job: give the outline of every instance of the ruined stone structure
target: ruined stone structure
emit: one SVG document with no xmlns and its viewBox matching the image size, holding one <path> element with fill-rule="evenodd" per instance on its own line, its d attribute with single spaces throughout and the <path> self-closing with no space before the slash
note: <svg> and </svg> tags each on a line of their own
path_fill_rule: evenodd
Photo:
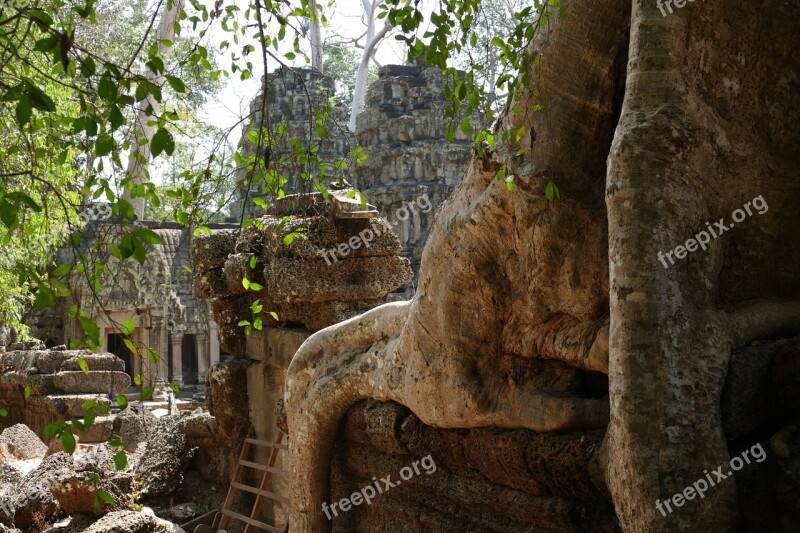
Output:
<svg viewBox="0 0 800 533">
<path fill-rule="evenodd" d="M 275 203 L 268 215 L 260 219 L 264 231 L 251 227 L 241 231 L 224 231 L 196 238 L 191 251 L 195 277 L 195 292 L 198 297 L 211 299 L 215 319 L 219 325 L 221 346 L 237 358 L 215 366 L 210 373 L 208 397 L 210 410 L 223 425 L 226 420 L 241 426 L 243 410 L 226 408 L 232 404 L 249 403 L 249 420 L 258 438 L 272 441 L 277 435 L 276 404 L 282 399 L 287 369 L 294 353 L 313 332 L 349 318 L 380 304 L 383 296 L 408 282 L 412 275 L 409 260 L 400 256 L 400 242 L 373 208 L 348 198 L 348 191 L 336 191 L 327 202 L 320 194 L 289 196 Z M 372 239 L 370 247 L 362 247 L 359 240 L 366 229 L 381 227 L 384 231 Z M 267 517 L 280 523 L 287 509 L 268 508 Z M 262 330 L 252 328 L 248 336 L 239 323 L 244 320 L 252 324 L 259 319 L 263 324 Z M 286 494 L 286 480 L 275 478 L 273 489 Z M 232 391 L 246 391 L 245 397 L 231 400 Z M 279 224 L 284 215 L 292 218 L 284 225 Z M 295 235 L 290 244 L 285 244 L 286 235 Z M 261 307 L 257 313 L 252 310 L 256 301 Z M 337 250 L 337 255 L 324 257 L 331 250 Z M 247 278 L 250 290 L 241 282 Z"/>
<path fill-rule="evenodd" d="M 0 354 L 0 396 L 3 400 L 2 407 L 8 410 L 8 416 L 0 418 L 0 429 L 19 423 L 25 424 L 41 437 L 43 428 L 51 422 L 83 417 L 82 403 L 93 399 L 98 405 L 111 406 L 110 395 L 122 394 L 131 384 L 131 379 L 124 371 L 124 361 L 110 353 L 93 353 L 87 350 L 45 349 L 40 346 L 23 345 L 10 345 L 11 350 Z M 98 413 L 95 423 L 79 435 L 83 442 L 100 442 L 111 438 L 111 417 Z M 87 370 L 83 372 L 79 359 L 86 362 Z M 26 388 L 29 394 L 25 397 Z"/>
<path fill-rule="evenodd" d="M 106 265 L 100 292 L 95 295 L 84 276 L 75 273 L 70 280 L 71 295 L 57 306 L 40 313 L 33 313 L 26 319 L 35 337 L 47 340 L 49 345 L 70 343 L 85 336 L 79 319 L 68 312 L 73 304 L 89 318 L 95 320 L 100 329 L 101 350 L 117 354 L 124 362 L 124 369 L 131 377 L 141 375 L 146 386 L 157 386 L 162 390 L 167 382 L 177 382 L 181 387 L 203 385 L 209 367 L 219 361 L 221 356 L 216 325 L 212 318 L 208 303 L 193 297 L 189 257 L 192 235 L 191 230 L 175 224 L 162 224 L 148 221 L 138 222 L 136 227 L 151 229 L 163 240 L 163 244 L 151 245 L 146 262 L 142 266 L 131 260 L 119 261 L 109 251 L 107 243 L 118 242 L 121 229 L 118 223 L 109 220 L 92 222 L 84 230 L 81 251 L 93 263 Z M 123 324 L 128 318 L 133 318 L 135 329 L 131 338 L 141 353 L 135 355 L 124 341 Z M 160 360 L 154 365 L 148 354 L 150 349 L 158 352 Z M 218 224 L 209 226 L 215 232 L 234 225 Z M 94 250 L 94 243 L 99 240 L 103 243 L 99 250 Z"/>
<path fill-rule="evenodd" d="M 418 273 L 423 248 L 431 229 L 434 215 L 439 205 L 448 198 L 466 170 L 471 156 L 472 136 L 484 126 L 481 115 L 470 116 L 471 134 L 464 134 L 459 127 L 460 119 L 455 122 L 453 143 L 446 140 L 447 119 L 443 115 L 447 105 L 443 89 L 448 82 L 439 69 L 418 65 L 389 65 L 379 69 L 379 79 L 369 87 L 364 111 L 356 119 L 356 141 L 368 157 L 362 164 L 353 168 L 354 186 L 364 194 L 392 224 L 402 243 L 403 255 L 411 259 L 414 272 Z M 426 213 L 406 213 L 402 207 L 421 195 L 427 195 L 434 208 Z"/>
<path fill-rule="evenodd" d="M 285 188 L 288 193 L 314 190 L 300 179 L 302 173 L 317 170 L 292 161 L 292 147 L 280 142 L 288 138 L 302 139 L 302 147 L 318 146 L 318 156 L 332 169 L 337 159 L 349 161 L 346 177 L 388 221 L 400 238 L 403 255 L 411 259 L 413 272 L 418 272 L 422 249 L 429 233 L 436 208 L 448 197 L 466 169 L 471 153 L 472 135 L 484 125 L 480 116 L 470 117 L 472 131 L 468 136 L 461 131 L 456 120 L 454 143 L 446 140 L 447 121 L 443 119 L 445 106 L 444 87 L 448 83 L 439 70 L 421 65 L 389 65 L 379 69 L 379 79 L 369 87 L 364 111 L 358 116 L 355 138 L 338 126 L 344 121 L 326 120 L 326 127 L 331 137 L 321 141 L 313 124 L 321 106 L 332 94 L 333 81 L 310 69 L 279 69 L 268 75 L 265 80 L 269 102 L 269 121 L 274 132 L 283 131 L 270 156 L 275 166 L 289 181 Z M 250 200 L 260 195 L 263 185 L 249 188 L 242 180 L 240 184 L 241 199 L 234 213 L 239 214 L 244 204 L 247 217 L 263 213 Z M 253 100 L 251 107 L 256 121 L 244 131 L 245 154 L 255 153 L 255 147 L 247 135 L 263 123 L 262 93 Z M 425 212 L 407 212 L 401 208 L 421 196 L 429 197 L 433 208 Z M 352 164 L 351 151 L 358 144 L 368 158 L 360 165 Z M 246 194 L 248 201 L 242 204 Z"/>
<path fill-rule="evenodd" d="M 330 176 L 334 175 L 334 165 L 337 160 L 344 160 L 352 150 L 352 137 L 347 130 L 343 109 L 334 109 L 334 115 L 321 121 L 330 134 L 323 139 L 319 134 L 316 122 L 334 93 L 334 81 L 313 69 L 305 68 L 290 68 L 283 66 L 266 76 L 264 81 L 268 98 L 266 115 L 262 110 L 264 103 L 264 90 L 255 97 L 250 105 L 253 120 L 244 130 L 242 138 L 244 155 L 256 154 L 256 135 L 260 127 L 267 127 L 276 140 L 269 157 L 271 165 L 288 181 L 283 188 L 288 194 L 315 191 L 313 179 L 304 179 L 303 174 L 318 175 L 319 167 L 303 161 L 304 152 L 314 149 L 321 162 L 326 163 L 329 167 L 325 174 Z M 264 214 L 252 201 L 253 198 L 264 197 L 262 190 L 268 185 L 264 183 L 248 183 L 247 176 L 241 175 L 239 183 L 240 199 L 231 211 L 232 215 L 239 218 L 244 207 L 246 219 Z M 263 146 L 257 159 L 263 162 L 266 150 Z M 292 139 L 299 141 L 297 147 L 292 143 Z M 268 175 L 267 180 L 275 179 Z M 267 195 L 267 199 L 275 196 Z"/>
</svg>

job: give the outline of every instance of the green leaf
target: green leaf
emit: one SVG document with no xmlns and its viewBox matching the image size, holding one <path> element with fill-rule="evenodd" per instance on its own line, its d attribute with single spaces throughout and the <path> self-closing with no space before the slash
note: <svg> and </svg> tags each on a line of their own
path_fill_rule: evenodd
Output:
<svg viewBox="0 0 800 533">
<path fill-rule="evenodd" d="M 105 491 L 101 490 L 97 492 L 96 497 L 101 502 L 108 505 L 112 506 L 116 504 L 116 501 L 112 495 Z M 97 505 L 98 509 L 101 505 Z M 116 455 L 115 457 L 115 464 L 116 462 Z"/>
<path fill-rule="evenodd" d="M 148 244 L 154 244 L 156 245 L 164 243 L 163 238 L 154 231 L 148 228 L 138 228 L 131 233 L 144 242 Z"/>
<path fill-rule="evenodd" d="M 143 389 L 140 396 L 142 402 L 150 399 L 153 397 L 154 390 L 152 387 L 148 387 Z"/>
<path fill-rule="evenodd" d="M 127 465 L 127 457 L 123 449 L 114 453 L 114 460 L 117 471 L 121 471 L 125 469 Z"/>
<path fill-rule="evenodd" d="M 90 409 L 85 413 L 84 418 L 84 424 L 86 428 L 87 428 L 93 425 L 96 417 L 96 413 L 94 409 Z"/>
<path fill-rule="evenodd" d="M 31 389 L 30 385 L 25 385 L 23 391 L 24 398 L 27 400 L 30 397 L 31 393 Z"/>
<path fill-rule="evenodd" d="M 170 389 L 175 393 L 179 393 L 180 389 L 178 382 L 174 381 L 169 384 Z"/>
<path fill-rule="evenodd" d="M 148 357 L 150 361 L 152 364 L 157 365 L 161 359 L 159 354 L 156 350 L 149 348 L 148 351 Z"/>
<path fill-rule="evenodd" d="M 166 79 L 170 85 L 176 92 L 181 93 L 186 93 L 187 91 L 185 85 L 181 79 L 174 76 L 166 75 Z"/>
<path fill-rule="evenodd" d="M 67 453 L 72 454 L 75 450 L 76 446 L 76 442 L 72 431 L 69 427 L 65 427 L 62 433 L 61 438 L 64 448 Z"/>
<path fill-rule="evenodd" d="M 108 119 L 112 131 L 114 131 L 120 127 L 124 123 L 125 119 L 120 110 L 116 105 L 112 105 L 109 110 Z"/>
<path fill-rule="evenodd" d="M 78 357 L 78 365 L 81 370 L 87 375 L 89 374 L 89 370 L 88 363 L 85 358 L 81 357 Z"/>
<path fill-rule="evenodd" d="M 71 272 L 71 266 L 66 263 L 61 263 L 51 274 L 52 277 L 59 277 L 67 275 Z"/>
<path fill-rule="evenodd" d="M 555 184 L 552 180 L 548 182 L 545 191 L 545 196 L 547 200 L 552 201 L 557 198 L 560 199 L 560 192 Z"/>
<path fill-rule="evenodd" d="M 112 137 L 107 134 L 102 134 L 97 140 L 95 144 L 95 154 L 100 157 L 107 155 L 113 151 L 114 145 L 114 141 Z"/>
<path fill-rule="evenodd" d="M 135 324 L 133 318 L 127 318 L 121 326 L 121 331 L 123 335 L 129 336 L 133 334 L 135 330 Z"/>
<path fill-rule="evenodd" d="M 29 123 L 32 115 L 32 105 L 30 99 L 27 94 L 23 94 L 17 103 L 15 110 L 16 119 L 21 128 Z"/>
<path fill-rule="evenodd" d="M 269 314 L 275 321 L 279 321 L 279 317 L 277 313 L 273 311 L 272 310 Z"/>
<path fill-rule="evenodd" d="M 46 437 L 51 437 L 57 435 L 62 429 L 66 427 L 66 423 L 63 421 L 57 421 L 49 424 L 44 427 L 42 434 Z"/>
<path fill-rule="evenodd" d="M 134 376 L 134 380 L 133 380 L 135 385 L 140 386 L 142 385 L 142 376 L 139 374 L 138 374 Z"/>
<path fill-rule="evenodd" d="M 96 66 L 94 60 L 90 57 L 87 56 L 84 60 L 81 61 L 81 65 L 80 69 L 82 77 L 88 78 L 95 74 L 96 70 Z"/>
<path fill-rule="evenodd" d="M 151 142 L 151 150 L 153 157 L 156 157 L 163 152 L 171 156 L 175 148 L 175 143 L 172 134 L 164 128 L 160 128 L 155 134 Z"/>
<path fill-rule="evenodd" d="M 6 408 L 0 408 L 0 417 L 4 417 L 8 416 L 9 412 Z"/>
<path fill-rule="evenodd" d="M 126 396 L 122 394 L 116 396 L 116 401 L 117 405 L 123 409 L 127 407 L 128 405 L 128 400 Z"/>
<path fill-rule="evenodd" d="M 137 348 L 135 343 L 131 340 L 123 337 L 122 341 L 125 346 L 129 350 L 134 354 L 138 354 L 139 352 L 139 348 Z"/>
<path fill-rule="evenodd" d="M 117 87 L 109 74 L 105 73 L 100 79 L 97 90 L 99 96 L 103 99 L 110 102 L 115 102 L 117 98 Z"/>
</svg>

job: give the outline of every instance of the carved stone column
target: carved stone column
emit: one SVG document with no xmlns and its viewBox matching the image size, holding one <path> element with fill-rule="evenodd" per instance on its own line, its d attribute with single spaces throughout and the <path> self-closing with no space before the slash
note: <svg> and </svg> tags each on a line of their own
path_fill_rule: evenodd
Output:
<svg viewBox="0 0 800 533">
<path fill-rule="evenodd" d="M 207 332 L 198 332 L 195 336 L 197 359 L 198 357 L 198 383 L 202 385 L 205 381 L 206 375 L 208 371 L 210 362 L 209 355 L 209 337 Z"/>
<path fill-rule="evenodd" d="M 182 351 L 183 333 L 173 333 L 171 340 L 172 351 L 171 352 L 171 358 L 172 374 L 170 377 L 171 381 L 177 382 L 180 387 L 183 387 Z"/>
</svg>

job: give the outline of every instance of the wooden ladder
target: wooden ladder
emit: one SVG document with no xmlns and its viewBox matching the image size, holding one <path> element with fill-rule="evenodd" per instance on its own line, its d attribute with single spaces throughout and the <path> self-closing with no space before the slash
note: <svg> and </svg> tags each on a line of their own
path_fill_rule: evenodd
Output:
<svg viewBox="0 0 800 533">
<path fill-rule="evenodd" d="M 255 532 L 259 529 L 271 533 L 288 533 L 288 521 L 282 529 L 262 522 L 257 519 L 266 498 L 284 504 L 290 503 L 288 499 L 269 490 L 273 474 L 286 477 L 288 472 L 274 467 L 280 450 L 288 450 L 288 445 L 283 443 L 285 434 L 278 429 L 278 437 L 275 443 L 260 440 L 250 437 L 245 439 L 223 508 L 216 516 L 211 529 L 199 529 L 206 526 L 198 526 L 194 533 L 218 532 L 226 530 L 232 520 L 238 521 L 245 524 L 245 533 Z M 254 505 L 249 517 L 233 511 L 232 507 L 237 490 L 255 494 L 256 498 Z M 249 457 L 250 451 L 254 446 L 272 449 L 267 465 L 251 461 Z M 243 473 L 245 468 L 255 469 L 263 473 L 259 487 L 250 486 L 243 482 Z"/>
</svg>

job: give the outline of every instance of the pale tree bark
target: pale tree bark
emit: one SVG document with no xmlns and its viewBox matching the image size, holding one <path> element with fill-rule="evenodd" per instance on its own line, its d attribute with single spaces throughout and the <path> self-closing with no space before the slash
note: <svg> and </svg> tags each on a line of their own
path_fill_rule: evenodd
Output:
<svg viewBox="0 0 800 533">
<path fill-rule="evenodd" d="M 367 84 L 370 63 L 380 43 L 391 29 L 390 25 L 387 20 L 381 28 L 376 28 L 378 9 L 384 0 L 362 0 L 362 5 L 364 12 L 364 18 L 367 28 L 365 35 L 365 41 L 362 54 L 357 71 L 350 116 L 348 127 L 351 132 L 355 132 L 357 115 L 363 110 L 365 104 Z"/>
<path fill-rule="evenodd" d="M 311 52 L 312 68 L 323 74 L 323 44 L 321 28 L 321 14 L 318 8 L 317 0 L 310 0 L 309 5 L 312 10 L 316 15 L 315 19 L 310 21 L 310 36 Z"/>
<path fill-rule="evenodd" d="M 624 531 L 729 531 L 737 526 L 736 482 L 724 483 L 665 517 L 654 504 L 671 496 L 730 460 L 721 421 L 721 393 L 731 351 L 755 340 L 800 333 L 800 266 L 793 254 L 800 242 L 800 205 L 789 200 L 800 192 L 795 173 L 800 166 L 800 59 L 793 55 L 800 5 L 775 1 L 733 10 L 721 0 L 690 4 L 665 16 L 647 0 L 565 0 L 570 16 L 545 25 L 530 47 L 543 58 L 534 89 L 524 90 L 518 112 L 506 111 L 497 128 L 525 126 L 521 140 L 476 159 L 437 216 L 423 254 L 418 291 L 411 302 L 388 304 L 314 334 L 300 347 L 288 370 L 286 405 L 290 434 L 292 531 L 325 531 L 328 526 L 320 504 L 329 499 L 330 457 L 337 427 L 348 408 L 361 399 L 391 400 L 407 406 L 427 425 L 445 428 L 525 428 L 542 433 L 607 427 L 607 482 Z M 752 217 L 668 269 L 657 258 L 708 226 L 761 194 L 771 209 Z M 587 371 L 609 373 L 609 396 L 588 395 L 580 384 Z M 494 176 L 502 163 L 517 177 L 513 193 Z M 545 178 L 557 181 L 562 199 L 549 203 L 544 197 Z"/>
<path fill-rule="evenodd" d="M 130 188 L 146 183 L 149 179 L 148 173 L 151 154 L 150 143 L 156 131 L 155 121 L 160 111 L 160 104 L 155 99 L 151 93 L 146 98 L 142 100 L 132 127 L 131 147 L 126 174 L 126 178 L 131 178 Z M 178 21 L 180 12 L 184 4 L 184 0 L 163 0 L 163 9 L 159 25 L 155 36 L 158 47 L 159 57 L 166 63 L 168 59 L 170 48 L 163 41 L 173 41 L 175 37 L 175 25 Z M 132 204 L 135 215 L 140 220 L 144 219 L 145 207 L 145 199 L 141 196 L 133 198 L 128 187 L 123 192 L 123 198 Z M 162 88 L 165 83 L 165 77 L 163 73 L 156 73 L 149 70 L 146 76 L 149 82 Z"/>
</svg>

